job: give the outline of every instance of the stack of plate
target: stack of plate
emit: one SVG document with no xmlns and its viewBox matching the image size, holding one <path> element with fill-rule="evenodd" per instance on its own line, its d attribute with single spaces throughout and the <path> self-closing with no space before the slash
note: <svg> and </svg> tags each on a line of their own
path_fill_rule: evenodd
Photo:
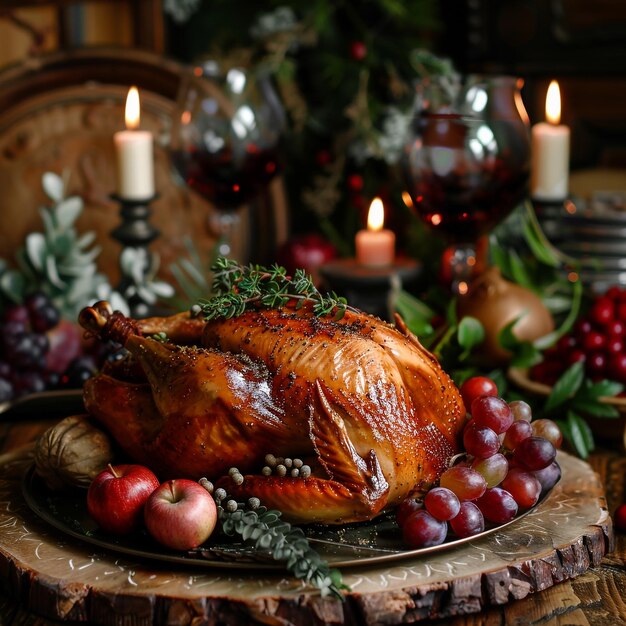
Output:
<svg viewBox="0 0 626 626">
<path fill-rule="evenodd" d="M 545 233 L 551 242 L 564 253 L 573 259 L 582 281 L 596 293 L 603 293 L 612 285 L 626 286 L 626 192 L 597 192 L 588 202 L 573 198 L 559 204 L 546 205 L 536 204 L 535 210 Z"/>
</svg>

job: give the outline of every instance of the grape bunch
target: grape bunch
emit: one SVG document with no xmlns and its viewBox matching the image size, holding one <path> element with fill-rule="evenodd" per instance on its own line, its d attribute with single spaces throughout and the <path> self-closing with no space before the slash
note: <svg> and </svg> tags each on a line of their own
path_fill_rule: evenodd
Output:
<svg viewBox="0 0 626 626">
<path fill-rule="evenodd" d="M 489 378 L 477 376 L 467 380 L 460 389 L 465 406 L 471 408 L 463 432 L 463 444 L 465 452 L 456 463 L 442 473 L 438 485 L 430 489 L 422 499 L 410 498 L 400 504 L 395 514 L 407 547 L 418 548 L 438 545 L 444 542 L 450 531 L 459 538 L 473 536 L 483 531 L 487 525 L 498 525 L 511 521 L 518 513 L 529 509 L 558 482 L 562 474 L 555 455 L 562 442 L 562 434 L 557 424 L 549 419 L 532 420 L 532 410 L 525 401 L 507 402 L 500 397 L 495 383 Z"/>
<path fill-rule="evenodd" d="M 9 401 L 28 394 L 63 387 L 80 387 L 85 380 L 94 373 L 97 364 L 91 355 L 81 354 L 81 345 L 80 334 L 74 325 L 60 319 L 60 314 L 48 296 L 41 292 L 34 292 L 25 297 L 23 303 L 10 305 L 4 309 L 0 318 L 0 402 Z"/>
<path fill-rule="evenodd" d="M 586 375 L 594 381 L 604 378 L 626 384 L 626 290 L 614 285 L 605 294 L 595 297 L 586 315 L 578 319 L 572 331 L 560 338 L 556 345 L 544 352 L 544 360 L 531 368 L 530 377 L 535 380 L 553 385 L 567 368 L 579 361 L 583 361 Z"/>
</svg>

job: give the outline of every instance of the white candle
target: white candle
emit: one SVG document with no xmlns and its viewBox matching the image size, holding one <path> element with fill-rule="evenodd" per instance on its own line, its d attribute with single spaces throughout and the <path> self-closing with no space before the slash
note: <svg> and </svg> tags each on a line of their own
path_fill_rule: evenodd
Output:
<svg viewBox="0 0 626 626">
<path fill-rule="evenodd" d="M 126 100 L 125 121 L 127 130 L 116 132 L 114 138 L 118 169 L 118 193 L 120 197 L 132 200 L 146 200 L 152 198 L 155 192 L 154 181 L 153 154 L 153 137 L 151 132 L 138 130 L 140 121 L 140 111 L 139 94 L 136 87 L 131 87 Z"/>
<path fill-rule="evenodd" d="M 561 110 L 560 93 L 557 81 L 552 81 L 547 92 L 546 103 L 546 123 L 538 123 L 532 127 L 532 147 L 531 196 L 539 201 L 564 200 L 568 195 L 570 130 L 567 126 L 560 124 Z"/>
<path fill-rule="evenodd" d="M 390 230 L 384 228 L 384 207 L 380 198 L 375 198 L 371 203 L 368 214 L 368 228 L 357 232 L 355 240 L 357 261 L 364 266 L 375 267 L 384 267 L 392 264 L 395 257 L 395 234 Z"/>
</svg>

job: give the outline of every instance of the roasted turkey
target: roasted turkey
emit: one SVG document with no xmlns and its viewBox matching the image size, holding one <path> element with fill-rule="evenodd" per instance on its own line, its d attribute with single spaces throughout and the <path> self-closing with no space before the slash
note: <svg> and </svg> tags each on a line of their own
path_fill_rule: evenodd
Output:
<svg viewBox="0 0 626 626">
<path fill-rule="evenodd" d="M 372 316 L 348 310 L 340 321 L 330 316 L 317 317 L 309 306 L 250 310 L 237 317 L 209 321 L 184 313 L 168 317 L 132 321 L 102 302 L 81 311 L 80 324 L 92 334 L 124 344 L 131 358 L 108 367 L 85 383 L 84 399 L 88 412 L 102 424 L 134 461 L 149 466 L 162 478 L 207 476 L 237 499 L 256 495 L 267 507 L 280 509 L 287 519 L 298 522 L 342 523 L 367 520 L 434 483 L 456 451 L 465 413 L 459 392 L 435 359 L 397 318 L 395 327 Z M 313 470 L 308 478 L 262 474 L 266 454 L 302 458 Z M 230 467 L 237 467 L 245 476 L 240 487 L 227 475 Z M 154 337 L 164 332 L 166 341 Z"/>
</svg>

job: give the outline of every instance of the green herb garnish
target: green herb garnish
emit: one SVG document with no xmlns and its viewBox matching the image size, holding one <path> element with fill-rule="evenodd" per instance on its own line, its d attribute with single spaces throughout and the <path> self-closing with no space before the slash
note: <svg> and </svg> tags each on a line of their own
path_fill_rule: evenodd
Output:
<svg viewBox="0 0 626 626">
<path fill-rule="evenodd" d="M 310 276 L 302 269 L 296 270 L 293 277 L 288 277 L 285 268 L 277 265 L 267 268 L 257 265 L 242 266 L 235 261 L 220 256 L 211 267 L 213 274 L 212 297 L 199 303 L 203 316 L 208 320 L 222 317 L 227 319 L 241 315 L 251 307 L 273 308 L 283 306 L 294 300 L 298 309 L 306 302 L 312 302 L 314 315 L 319 316 L 333 314 L 336 320 L 341 319 L 348 307 L 345 298 L 337 296 L 334 292 L 324 295 L 316 288 Z"/>
<path fill-rule="evenodd" d="M 336 569 L 331 569 L 326 561 L 310 546 L 307 538 L 302 530 L 281 519 L 281 512 L 274 510 L 269 510 L 262 506 L 254 510 L 246 509 L 241 506 L 235 511 L 221 510 L 220 517 L 222 531 L 229 536 L 239 535 L 245 541 L 254 545 L 257 550 L 271 554 L 272 558 L 285 563 L 286 567 L 294 576 L 311 584 L 320 589 L 322 596 L 332 595 L 343 600 L 341 589 L 349 589 L 342 581 L 341 572 Z"/>
</svg>

